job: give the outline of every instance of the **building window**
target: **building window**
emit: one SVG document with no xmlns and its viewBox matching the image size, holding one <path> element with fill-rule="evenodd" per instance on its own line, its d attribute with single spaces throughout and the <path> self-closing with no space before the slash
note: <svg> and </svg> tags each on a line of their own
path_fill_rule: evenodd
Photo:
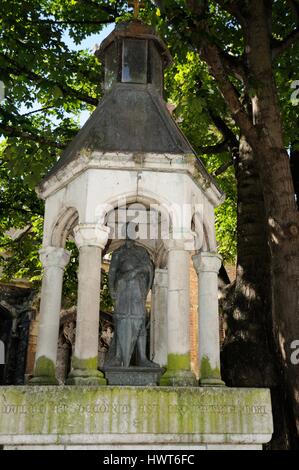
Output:
<svg viewBox="0 0 299 470">
<path fill-rule="evenodd" d="M 130 39 L 125 39 L 123 43 L 123 55 L 122 78 L 122 82 L 131 83 L 147 83 L 147 47 L 148 45 L 146 40 Z"/>
</svg>

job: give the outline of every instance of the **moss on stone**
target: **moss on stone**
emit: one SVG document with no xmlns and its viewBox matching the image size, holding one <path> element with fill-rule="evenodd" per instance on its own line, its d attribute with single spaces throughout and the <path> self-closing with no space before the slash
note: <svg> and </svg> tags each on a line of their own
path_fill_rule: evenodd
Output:
<svg viewBox="0 0 299 470">
<path fill-rule="evenodd" d="M 58 385 L 58 381 L 55 376 L 37 376 L 30 379 L 29 384 L 34 386 L 35 385 L 39 386 L 44 385 Z"/>
<path fill-rule="evenodd" d="M 161 378 L 159 382 L 161 386 L 179 386 L 177 387 L 186 386 L 196 386 L 197 382 L 195 376 L 190 368 L 190 353 L 184 354 L 168 354 L 168 360 L 167 369 Z"/>
<path fill-rule="evenodd" d="M 107 381 L 101 373 L 100 374 L 100 371 L 98 375 L 82 376 L 71 376 L 66 380 L 67 385 L 86 385 L 84 386 L 98 385 L 100 386 L 107 385 Z"/>
<path fill-rule="evenodd" d="M 34 376 L 39 377 L 44 377 L 42 376 L 51 377 L 55 377 L 55 365 L 53 361 L 45 356 L 42 356 L 37 359 L 35 367 Z"/>
<path fill-rule="evenodd" d="M 186 387 L 192 387 L 197 386 L 197 381 L 195 376 L 191 370 L 177 371 L 179 370 L 167 370 L 160 379 L 160 383 L 159 381 L 160 386 Z"/>
<path fill-rule="evenodd" d="M 228 442 L 232 434 L 261 434 L 270 435 L 272 431 L 271 402 L 269 391 L 264 389 L 239 389 L 208 387 L 179 388 L 173 387 L 88 387 L 84 386 L 68 387 L 0 387 L 0 443 L 2 434 L 36 436 L 35 442 L 47 435 L 52 435 L 58 442 L 65 440 L 69 434 L 83 434 L 87 440 L 89 434 L 168 434 L 180 436 L 188 434 L 191 440 L 194 433 L 197 443 L 200 436 L 215 434 L 227 436 Z"/>
<path fill-rule="evenodd" d="M 190 354 L 188 353 L 186 354 L 168 354 L 168 361 L 167 368 L 171 370 L 190 370 Z"/>
<path fill-rule="evenodd" d="M 72 360 L 72 369 L 67 380 L 67 385 L 106 385 L 107 383 L 102 372 L 97 369 L 98 358 L 96 357 L 84 359 L 80 359 L 74 356 Z"/>
<path fill-rule="evenodd" d="M 90 370 L 97 370 L 98 364 L 98 358 L 96 357 L 89 358 L 85 359 L 81 359 L 74 356 L 72 359 L 72 368 L 76 370 L 76 369 L 83 370 L 89 369 Z"/>
<path fill-rule="evenodd" d="M 221 379 L 220 369 L 216 367 L 217 368 L 212 368 L 208 357 L 207 356 L 203 356 L 200 366 L 200 375 L 201 379 L 206 379 L 204 378 L 210 379 L 214 378 L 217 379 Z"/>
<path fill-rule="evenodd" d="M 34 371 L 34 377 L 30 380 L 29 385 L 57 385 L 58 383 L 55 374 L 55 365 L 53 361 L 45 356 L 42 356 L 37 359 Z"/>
</svg>

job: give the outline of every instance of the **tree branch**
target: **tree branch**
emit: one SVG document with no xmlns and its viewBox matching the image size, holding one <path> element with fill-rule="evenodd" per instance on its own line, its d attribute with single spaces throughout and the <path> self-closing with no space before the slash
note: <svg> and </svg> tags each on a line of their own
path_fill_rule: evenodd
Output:
<svg viewBox="0 0 299 470">
<path fill-rule="evenodd" d="M 224 98 L 236 123 L 240 128 L 243 134 L 247 137 L 249 142 L 256 142 L 257 137 L 257 133 L 239 98 L 236 89 L 226 76 L 225 68 L 221 60 L 217 46 L 204 40 L 204 43 L 199 45 L 200 54 L 209 66 L 211 74 L 213 75 Z"/>
<path fill-rule="evenodd" d="M 214 145 L 203 147 L 200 148 L 198 152 L 201 155 L 205 155 L 216 154 L 221 153 L 228 149 L 228 139 L 224 139 L 224 140 Z"/>
<path fill-rule="evenodd" d="M 0 130 L 3 133 L 7 134 L 11 137 L 19 137 L 37 142 L 43 145 L 45 145 L 60 149 L 65 149 L 66 145 L 67 144 L 63 144 L 53 141 L 49 140 L 41 136 L 27 132 L 17 127 L 5 125 L 1 123 L 0 124 Z"/>
<path fill-rule="evenodd" d="M 299 28 L 297 28 L 289 34 L 284 40 L 280 41 L 275 41 L 275 45 L 272 49 L 272 58 L 274 59 L 276 58 L 284 52 L 299 40 Z"/>
<path fill-rule="evenodd" d="M 225 139 L 230 143 L 230 147 L 234 147 L 239 148 L 239 143 L 234 132 L 232 131 L 226 123 L 221 117 L 220 115 L 214 113 L 214 111 L 210 108 L 207 109 L 207 110 L 214 124 L 217 128 L 222 134 Z"/>
<path fill-rule="evenodd" d="M 71 95 L 81 101 L 85 102 L 90 105 L 97 106 L 98 100 L 96 99 L 81 93 L 65 84 L 62 84 L 53 80 L 44 77 L 28 69 L 24 66 L 19 65 L 18 63 L 4 53 L 0 52 L 0 56 L 1 56 L 12 65 L 4 68 L 9 73 L 16 75 L 25 74 L 29 80 L 39 83 L 43 82 L 51 85 L 59 87 L 62 92 L 66 95 Z"/>
<path fill-rule="evenodd" d="M 231 154 L 232 159 L 221 164 L 219 168 L 215 170 L 213 176 L 218 176 L 223 173 L 232 165 L 234 165 L 239 155 L 239 143 L 237 138 L 233 131 L 229 127 L 221 117 L 220 115 L 216 115 L 212 110 L 208 108 L 208 112 L 214 124 L 217 128 L 222 134 L 225 139 L 226 143 L 226 148 Z"/>
<path fill-rule="evenodd" d="M 50 106 L 46 106 L 39 109 L 33 110 L 31 111 L 20 115 L 21 117 L 25 117 L 33 114 L 41 112 L 46 110 L 56 108 L 52 105 L 48 105 Z"/>
<path fill-rule="evenodd" d="M 246 70 L 246 68 L 244 64 L 240 59 L 229 54 L 219 48 L 219 54 L 221 58 L 221 60 L 227 72 L 229 73 L 233 72 L 233 74 L 236 78 L 244 83 L 248 80 L 247 79 L 248 74 Z"/>
<path fill-rule="evenodd" d="M 231 1 L 224 0 L 217 0 L 218 5 L 225 11 L 236 18 L 240 24 L 240 25 L 244 26 L 245 24 L 245 18 L 243 15 L 242 9 L 238 3 L 238 1 L 236 1 L 230 0 Z"/>
<path fill-rule="evenodd" d="M 233 165 L 233 161 L 232 159 L 225 162 L 221 165 L 214 171 L 213 176 L 216 177 L 224 173 L 229 167 Z"/>
</svg>

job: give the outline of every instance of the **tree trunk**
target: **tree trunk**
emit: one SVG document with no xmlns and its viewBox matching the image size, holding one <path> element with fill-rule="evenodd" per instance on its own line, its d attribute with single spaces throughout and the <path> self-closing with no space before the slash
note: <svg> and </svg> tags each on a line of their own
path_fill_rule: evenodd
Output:
<svg viewBox="0 0 299 470">
<path fill-rule="evenodd" d="M 285 402 L 283 384 L 273 341 L 270 291 L 271 281 L 270 257 L 267 239 L 263 194 L 252 151 L 245 138 L 241 138 L 239 156 L 236 165 L 236 173 L 238 193 L 238 217 L 237 221 L 238 251 L 236 281 L 227 288 L 227 294 L 222 302 L 222 308 L 224 312 L 226 328 L 226 334 L 222 352 L 222 366 L 226 385 L 238 387 L 267 387 L 271 388 L 274 423 L 274 434 L 269 449 L 289 449 L 291 436 L 288 409 Z"/>
<path fill-rule="evenodd" d="M 250 2 L 234 3 L 235 7 L 242 10 L 242 26 L 245 42 L 245 63 L 247 92 L 252 98 L 252 113 L 249 113 L 241 102 L 236 89 L 228 77 L 217 45 L 207 39 L 199 39 L 199 52 L 208 65 L 227 104 L 233 118 L 252 149 L 259 175 L 263 193 L 266 223 L 271 260 L 271 289 L 273 334 L 282 369 L 287 396 L 292 415 L 294 441 L 293 446 L 299 446 L 299 366 L 292 359 L 294 355 L 294 342 L 299 340 L 299 216 L 294 195 L 294 188 L 288 155 L 284 147 L 281 119 L 273 73 L 271 41 L 271 24 L 272 0 L 251 0 Z"/>
<path fill-rule="evenodd" d="M 299 366 L 292 361 L 294 341 L 299 339 L 299 215 L 294 195 L 294 188 L 288 155 L 284 147 L 282 126 L 273 71 L 271 42 L 272 38 L 271 26 L 273 0 L 250 0 L 246 1 L 223 1 L 217 2 L 238 19 L 244 36 L 244 53 L 237 59 L 238 75 L 234 69 L 235 62 L 230 56 L 228 61 L 232 70 L 228 73 L 227 55 L 218 45 L 217 40 L 209 35 L 208 2 L 201 2 L 206 15 L 198 14 L 193 2 L 188 2 L 188 6 L 194 15 L 190 27 L 192 31 L 192 41 L 202 58 L 207 64 L 225 100 L 232 117 L 252 149 L 260 179 L 264 201 L 267 236 L 271 259 L 271 295 L 273 335 L 280 360 L 278 366 L 282 367 L 287 396 L 292 410 L 292 421 L 294 425 L 294 439 L 299 439 Z M 252 113 L 248 112 L 236 88 L 230 79 L 232 75 L 243 77 L 243 92 L 252 98 Z M 170 18 L 174 15 L 169 12 Z"/>
<path fill-rule="evenodd" d="M 297 208 L 299 209 L 299 141 L 293 143 L 291 147 L 290 155 L 290 159 L 291 171 L 293 180 L 295 195 L 296 200 L 297 204 Z"/>
<path fill-rule="evenodd" d="M 283 366 L 289 399 L 292 404 L 294 422 L 297 429 L 297 438 L 299 434 L 299 380 L 298 365 L 292 363 L 292 344 L 294 340 L 299 339 L 299 316 L 298 312 L 299 298 L 299 216 L 294 195 L 294 188 L 288 155 L 284 148 L 281 121 L 272 67 L 271 45 L 270 44 L 271 32 L 269 28 L 269 11 L 267 7 L 272 2 L 257 0 L 252 0 L 247 22 L 246 41 L 246 48 L 249 68 L 252 75 L 252 79 L 256 85 L 256 93 L 253 99 L 254 122 L 258 131 L 258 138 L 249 142 L 253 147 L 263 192 L 268 232 L 268 239 L 271 256 L 272 297 L 273 317 L 273 333 Z"/>
</svg>

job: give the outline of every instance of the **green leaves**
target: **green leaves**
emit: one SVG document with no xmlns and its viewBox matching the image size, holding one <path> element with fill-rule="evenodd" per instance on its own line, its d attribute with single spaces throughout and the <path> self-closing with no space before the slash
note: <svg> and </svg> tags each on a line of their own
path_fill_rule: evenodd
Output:
<svg viewBox="0 0 299 470">
<path fill-rule="evenodd" d="M 2 256 L 9 251 L 11 258 L 3 257 L 1 264 L 6 278 L 25 275 L 37 282 L 41 273 L 37 254 L 41 241 L 43 204 L 36 196 L 34 187 L 55 163 L 66 145 L 78 131 L 80 113 L 92 111 L 102 93 L 100 79 L 103 67 L 89 51 L 71 47 L 71 39 L 76 45 L 92 34 L 98 35 L 106 24 L 132 17 L 132 9 L 127 9 L 127 1 L 89 0 L 2 0 L 0 24 L 0 79 L 5 85 L 5 99 L 0 105 L 0 133 L 4 138 L 0 143 L 0 241 Z M 223 146 L 220 153 L 205 153 L 205 149 L 226 140 L 218 120 L 225 124 L 233 136 L 238 136 L 238 130 L 235 126 L 215 82 L 206 65 L 199 57 L 198 47 L 207 39 L 235 59 L 242 62 L 244 58 L 244 43 L 243 32 L 238 21 L 226 8 L 231 2 L 210 1 L 204 21 L 208 29 L 203 29 L 195 8 L 200 2 L 194 2 L 194 8 L 188 8 L 186 0 L 168 0 L 164 2 L 147 2 L 140 14 L 143 20 L 154 26 L 165 40 L 174 58 L 174 64 L 167 72 L 165 80 L 166 99 L 175 105 L 174 117 L 211 173 L 232 159 L 231 148 Z M 287 51 L 275 61 L 276 79 L 284 122 L 286 147 L 296 145 L 297 135 L 298 108 L 290 103 L 292 81 L 298 79 L 299 61 L 299 45 L 294 45 L 291 52 Z M 236 255 L 236 185 L 233 165 L 216 178 L 227 195 L 225 203 L 216 210 L 216 225 L 219 250 L 225 259 L 233 261 Z M 277 42 L 291 32 L 295 25 L 295 18 L 291 10 L 286 13 L 285 2 L 281 0 L 273 3 L 273 36 Z M 241 96 L 255 95 L 258 85 L 247 76 L 247 87 L 233 76 L 233 70 L 227 67 L 227 74 Z M 72 246 L 74 254 L 66 276 L 66 290 L 71 297 L 76 281 L 76 248 Z M 29 225 L 31 229 L 18 241 L 11 239 L 5 232 L 12 227 L 24 229 Z"/>
<path fill-rule="evenodd" d="M 212 146 L 222 141 L 224 137 L 213 121 L 211 114 L 220 115 L 231 126 L 230 120 L 226 115 L 226 108 L 222 98 L 208 72 L 206 65 L 200 59 L 197 53 L 183 50 L 179 51 L 174 59 L 174 65 L 166 74 L 166 86 L 169 101 L 176 105 L 174 114 L 181 128 L 211 174 L 215 172 L 223 163 L 232 159 L 232 155 L 225 149 L 220 153 L 214 153 L 205 154 L 205 148 Z M 226 192 L 226 201 L 216 210 L 216 228 L 218 248 L 225 261 L 230 262 L 235 262 L 237 243 L 236 239 L 237 201 L 235 176 L 233 166 L 217 178 L 220 187 Z"/>
<path fill-rule="evenodd" d="M 99 80 L 101 67 L 94 56 L 85 51 L 72 51 L 65 41 L 67 26 L 71 27 L 72 32 L 78 31 L 77 38 L 81 39 L 92 32 L 99 32 L 104 24 L 96 22 L 84 28 L 84 21 L 88 16 L 92 18 L 97 7 L 93 2 L 88 6 L 83 2 L 66 1 L 62 2 L 46 0 L 1 0 L 0 46 L 0 79 L 5 83 L 5 99 L 0 105 L 0 133 L 5 139 L 0 144 L 0 251 L 2 259 L 1 263 L 3 270 L 2 276 L 6 279 L 25 277 L 35 282 L 39 281 L 41 269 L 38 257 L 42 236 L 43 203 L 36 196 L 34 188 L 57 160 L 66 144 L 70 141 L 79 129 L 79 116 L 82 111 L 92 111 L 101 93 Z M 12 228 L 24 231 L 19 238 L 13 238 L 7 231 Z M 110 13 L 102 10 L 100 14 L 103 20 L 108 19 Z"/>
</svg>

